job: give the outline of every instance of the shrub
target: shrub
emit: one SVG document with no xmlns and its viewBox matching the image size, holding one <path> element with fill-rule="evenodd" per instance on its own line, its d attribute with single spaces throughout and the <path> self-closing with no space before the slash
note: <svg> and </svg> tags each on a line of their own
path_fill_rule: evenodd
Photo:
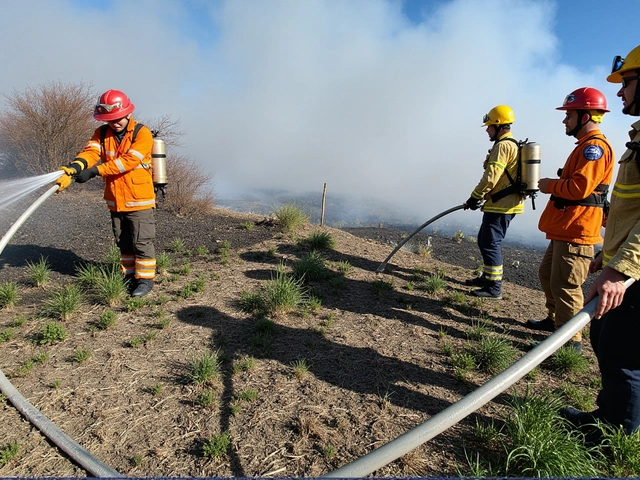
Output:
<svg viewBox="0 0 640 480">
<path fill-rule="evenodd" d="M 101 302 L 106 305 L 112 307 L 122 302 L 126 296 L 127 290 L 125 280 L 120 271 L 119 266 L 112 264 L 99 268 L 99 274 L 94 286 L 94 290 Z"/>
<path fill-rule="evenodd" d="M 318 230 L 310 233 L 307 239 L 307 243 L 310 249 L 333 249 L 337 243 L 335 241 L 329 232 L 325 231 Z"/>
<path fill-rule="evenodd" d="M 277 209 L 274 213 L 282 230 L 288 233 L 296 231 L 308 223 L 308 216 L 305 215 L 301 207 L 294 205 L 283 205 Z"/>
<path fill-rule="evenodd" d="M 279 270 L 274 277 L 266 282 L 264 286 L 264 303 L 265 313 L 276 317 L 294 311 L 308 300 L 308 296 L 300 281 L 292 278 L 281 270 Z"/>
<path fill-rule="evenodd" d="M 565 374 L 571 373 L 578 374 L 587 372 L 589 369 L 589 364 L 587 359 L 583 357 L 581 353 L 569 346 L 563 346 L 554 353 L 551 358 L 550 361 L 551 366 L 554 371 Z"/>
<path fill-rule="evenodd" d="M 319 253 L 314 250 L 303 255 L 293 266 L 293 276 L 297 279 L 303 281 L 308 281 L 319 280 L 326 277 L 328 272 L 325 266 L 325 258 Z"/>
<path fill-rule="evenodd" d="M 225 432 L 213 436 L 203 444 L 203 455 L 206 457 L 211 457 L 216 458 L 225 455 L 231 443 L 230 438 L 229 432 Z"/>
<path fill-rule="evenodd" d="M 164 199 L 163 208 L 170 212 L 180 216 L 191 216 L 199 214 L 208 214 L 212 212 L 215 205 L 211 189 L 210 176 L 204 172 L 198 164 L 188 157 L 179 155 L 170 155 L 170 161 L 167 161 L 167 176 L 170 180 L 170 194 Z"/>
<path fill-rule="evenodd" d="M 446 283 L 442 276 L 437 273 L 432 275 L 428 278 L 419 283 L 418 288 L 425 291 L 430 294 L 434 294 L 445 289 Z"/>
<path fill-rule="evenodd" d="M 546 396 L 529 396 L 522 398 L 515 398 L 511 403 L 512 411 L 504 424 L 511 443 L 508 451 L 504 473 L 509 476 L 536 477 L 594 477 L 598 476 L 594 460 L 583 443 L 581 434 L 561 427 L 566 424 L 557 412 L 563 404 L 558 398 Z"/>
<path fill-rule="evenodd" d="M 112 310 L 108 309 L 103 311 L 100 317 L 98 324 L 98 329 L 104 330 L 116 324 L 116 313 Z"/>
<path fill-rule="evenodd" d="M 209 383 L 218 376 L 220 367 L 219 362 L 219 356 L 217 352 L 207 353 L 209 352 L 205 352 L 199 357 L 193 357 L 190 359 L 191 369 L 190 378 L 195 384 Z"/>
<path fill-rule="evenodd" d="M 43 286 L 47 284 L 50 278 L 51 270 L 47 261 L 45 257 L 41 256 L 38 263 L 31 263 L 27 260 L 27 274 L 29 278 L 33 285 L 39 287 Z"/>
<path fill-rule="evenodd" d="M 156 261 L 156 267 L 158 274 L 165 275 L 172 264 L 172 260 L 168 253 L 163 252 L 157 256 Z"/>
<path fill-rule="evenodd" d="M 5 444 L 0 447 L 0 467 L 5 465 L 13 458 L 18 455 L 19 451 L 20 451 L 20 447 L 18 443 L 14 441 Z"/>
<path fill-rule="evenodd" d="M 483 338 L 475 345 L 470 348 L 470 353 L 479 369 L 488 373 L 493 374 L 498 373 L 511 365 L 515 357 L 515 350 L 506 339 L 496 336 L 488 336 Z"/>
<path fill-rule="evenodd" d="M 68 285 L 61 290 L 53 293 L 51 295 L 45 302 L 45 312 L 49 317 L 67 320 L 77 311 L 81 304 L 82 298 L 82 292 L 74 285 Z"/>
<path fill-rule="evenodd" d="M 0 285 L 0 308 L 5 308 L 10 309 L 14 307 L 19 298 L 18 287 L 17 282 L 5 282 Z"/>
<path fill-rule="evenodd" d="M 48 344 L 53 344 L 61 341 L 65 339 L 68 335 L 64 327 L 61 323 L 57 322 L 47 322 L 42 329 L 39 335 L 38 341 L 41 345 Z"/>
</svg>

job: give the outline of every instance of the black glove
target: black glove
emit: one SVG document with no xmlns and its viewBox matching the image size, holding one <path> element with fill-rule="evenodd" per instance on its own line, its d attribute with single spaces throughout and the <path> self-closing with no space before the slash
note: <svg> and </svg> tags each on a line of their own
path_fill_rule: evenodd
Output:
<svg viewBox="0 0 640 480">
<path fill-rule="evenodd" d="M 94 166 L 94 167 L 82 170 L 76 176 L 76 182 L 80 183 L 84 183 L 98 175 L 98 168 Z"/>
<path fill-rule="evenodd" d="M 472 197 L 468 197 L 470 198 L 465 202 L 465 209 L 477 210 L 479 208 L 481 201 L 480 199 L 476 199 Z"/>
</svg>

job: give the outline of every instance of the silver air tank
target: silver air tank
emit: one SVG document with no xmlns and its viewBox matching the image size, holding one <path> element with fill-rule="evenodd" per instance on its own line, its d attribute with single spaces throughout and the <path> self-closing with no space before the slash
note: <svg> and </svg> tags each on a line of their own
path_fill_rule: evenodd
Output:
<svg viewBox="0 0 640 480">
<path fill-rule="evenodd" d="M 161 190 L 164 196 L 167 183 L 166 158 L 165 144 L 163 140 L 156 138 L 153 139 L 152 156 L 152 175 L 154 186 L 157 190 Z"/>
<path fill-rule="evenodd" d="M 540 170 L 541 158 L 540 145 L 535 142 L 528 142 L 523 145 L 521 155 L 522 155 L 521 162 L 521 174 L 522 172 L 521 180 L 525 191 L 530 194 L 534 194 L 539 191 L 538 184 L 540 177 Z"/>
</svg>

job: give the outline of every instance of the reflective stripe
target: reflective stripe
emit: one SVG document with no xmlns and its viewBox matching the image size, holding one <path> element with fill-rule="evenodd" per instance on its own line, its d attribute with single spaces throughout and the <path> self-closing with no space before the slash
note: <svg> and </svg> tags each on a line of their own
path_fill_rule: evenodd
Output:
<svg viewBox="0 0 640 480">
<path fill-rule="evenodd" d="M 119 158 L 114 161 L 116 165 L 117 165 L 120 172 L 121 173 L 125 173 L 126 171 L 126 170 L 121 160 Z"/>
<path fill-rule="evenodd" d="M 106 150 L 105 155 L 109 157 L 113 157 L 117 154 L 116 153 L 115 151 L 107 151 Z"/>
<path fill-rule="evenodd" d="M 136 259 L 135 272 L 138 278 L 152 279 L 155 277 L 156 259 Z"/>
<path fill-rule="evenodd" d="M 505 169 L 507 164 L 506 163 L 494 161 L 495 162 L 489 162 L 488 166 L 489 165 L 494 165 L 498 167 L 503 170 Z"/>
<path fill-rule="evenodd" d="M 108 207 L 109 206 L 116 207 L 115 202 L 109 200 L 105 200 Z"/>
<path fill-rule="evenodd" d="M 87 147 L 98 150 L 99 152 L 101 149 L 100 144 L 98 143 L 93 142 L 89 142 L 87 145 Z"/>
<path fill-rule="evenodd" d="M 138 160 L 142 160 L 144 159 L 144 155 L 143 155 L 139 152 L 133 149 L 129 149 L 128 153 L 132 153 L 133 154 L 137 157 L 140 159 Z"/>
<path fill-rule="evenodd" d="M 142 206 L 153 205 L 155 204 L 155 198 L 151 200 L 144 201 L 138 202 L 127 202 L 124 204 L 128 207 Z"/>
<path fill-rule="evenodd" d="M 627 185 L 616 183 L 613 188 L 612 195 L 617 197 L 624 198 L 640 198 L 640 184 Z"/>
<path fill-rule="evenodd" d="M 487 265 L 483 265 L 483 275 L 487 280 L 492 281 L 498 281 L 502 280 L 503 274 L 503 265 L 493 266 Z"/>
<path fill-rule="evenodd" d="M 610 261 L 613 257 L 613 255 L 609 255 L 603 251 L 603 266 L 609 263 Z"/>
</svg>

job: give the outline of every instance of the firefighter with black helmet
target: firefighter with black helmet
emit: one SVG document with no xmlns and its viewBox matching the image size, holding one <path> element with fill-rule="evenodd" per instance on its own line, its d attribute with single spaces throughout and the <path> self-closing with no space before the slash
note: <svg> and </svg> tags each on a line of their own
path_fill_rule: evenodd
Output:
<svg viewBox="0 0 640 480">
<path fill-rule="evenodd" d="M 602 252 L 595 258 L 590 267 L 590 271 L 602 270 L 587 295 L 587 302 L 597 294 L 598 300 L 591 326 L 590 339 L 598 361 L 602 382 L 602 386 L 597 398 L 597 409 L 593 412 L 583 412 L 568 407 L 560 412 L 573 423 L 579 426 L 591 424 L 597 419 L 617 427 L 621 426 L 627 435 L 637 431 L 640 424 L 640 356 L 637 351 L 640 338 L 640 131 L 640 120 L 632 124 L 626 149 L 618 163 L 618 173 L 612 190 L 610 210 L 606 228 Z M 612 71 L 606 80 L 622 85 L 616 94 L 622 101 L 624 114 L 640 117 L 640 46 L 636 46 L 626 57 L 616 56 L 613 62 Z M 623 283 L 629 278 L 636 281 L 626 289 Z"/>
<path fill-rule="evenodd" d="M 599 125 L 608 109 L 605 96 L 597 89 L 590 87 L 583 87 L 573 91 L 565 97 L 563 105 L 555 109 L 566 112 L 563 121 L 566 135 L 575 137 L 577 144 L 563 166 L 557 179 L 543 178 L 539 180 L 540 192 L 552 195 L 539 220 L 538 226 L 550 242 L 539 267 L 539 277 L 546 300 L 547 317 L 541 320 L 528 319 L 527 326 L 532 329 L 552 332 L 566 323 L 583 308 L 584 300 L 582 285 L 587 279 L 590 262 L 594 254 L 594 245 L 602 243 L 601 231 L 608 190 L 612 178 L 614 166 L 614 152 L 606 137 L 600 132 Z M 582 332 L 577 332 L 568 345 L 582 353 Z"/>
<path fill-rule="evenodd" d="M 73 179 L 80 184 L 100 175 L 104 181 L 104 198 L 110 211 L 114 236 L 121 253 L 121 267 L 134 297 L 147 295 L 153 289 L 156 266 L 156 260 L 154 244 L 155 234 L 155 222 L 154 211 L 156 204 L 151 168 L 151 158 L 153 142 L 152 132 L 145 126 L 137 122 L 131 115 L 135 107 L 127 95 L 119 90 L 108 90 L 100 96 L 94 110 L 93 118 L 106 123 L 96 129 L 93 136 L 83 149 L 69 165 L 60 167 L 65 173 L 58 180 L 59 192 L 68 187 Z"/>
<path fill-rule="evenodd" d="M 495 299 L 502 299 L 502 289 L 503 267 L 501 246 L 513 217 L 524 212 L 524 196 L 518 193 L 511 193 L 497 198 L 496 193 L 509 190 L 517 176 L 518 164 L 518 142 L 512 137 L 511 126 L 515 120 L 514 111 L 508 105 L 498 105 L 490 110 L 483 118 L 483 123 L 490 140 L 494 142 L 483 164 L 484 174 L 464 204 L 466 209 L 474 210 L 481 208 L 483 212 L 483 217 L 477 240 L 483 260 L 482 274 L 478 277 L 466 280 L 465 285 L 482 287 L 471 292 L 473 295 L 484 298 Z"/>
</svg>

